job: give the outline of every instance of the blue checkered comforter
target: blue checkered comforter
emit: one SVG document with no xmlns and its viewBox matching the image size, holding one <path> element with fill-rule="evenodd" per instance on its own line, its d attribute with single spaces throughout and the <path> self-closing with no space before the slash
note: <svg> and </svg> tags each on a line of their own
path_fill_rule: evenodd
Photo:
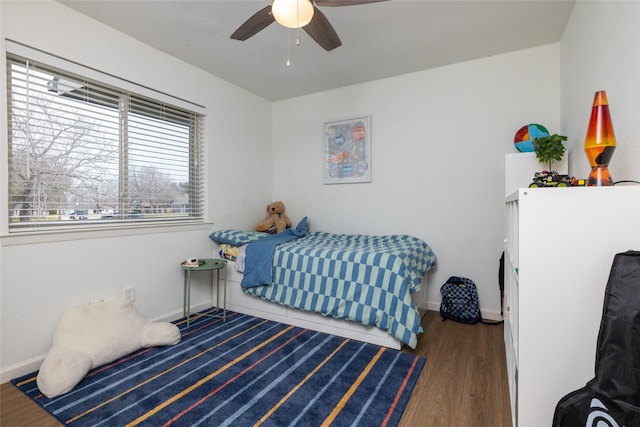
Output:
<svg viewBox="0 0 640 427">
<path fill-rule="evenodd" d="M 435 257 L 430 247 L 420 239 L 406 235 L 373 236 L 332 234 L 325 232 L 309 232 L 306 236 L 277 246 L 273 260 L 273 284 L 246 288 L 245 292 L 288 306 L 338 318 L 346 319 L 385 330 L 405 344 L 415 348 L 420 327 L 420 315 L 409 294 L 420 289 L 423 275 L 435 264 Z"/>
</svg>

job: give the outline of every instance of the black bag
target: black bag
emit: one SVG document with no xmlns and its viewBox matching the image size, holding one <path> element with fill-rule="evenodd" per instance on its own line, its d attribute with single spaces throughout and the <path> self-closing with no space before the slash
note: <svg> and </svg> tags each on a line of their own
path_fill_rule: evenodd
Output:
<svg viewBox="0 0 640 427">
<path fill-rule="evenodd" d="M 589 427 L 594 426 L 625 427 L 640 426 L 640 251 L 629 251 L 615 255 L 605 292 L 603 312 L 597 343 L 595 369 L 595 377 L 582 388 L 568 394 L 559 401 L 554 412 L 553 427 Z"/>
<path fill-rule="evenodd" d="M 440 314 L 445 318 L 469 324 L 474 324 L 481 320 L 476 284 L 472 280 L 462 277 L 454 277 L 449 278 L 440 290 L 442 297 L 440 308 Z"/>
</svg>

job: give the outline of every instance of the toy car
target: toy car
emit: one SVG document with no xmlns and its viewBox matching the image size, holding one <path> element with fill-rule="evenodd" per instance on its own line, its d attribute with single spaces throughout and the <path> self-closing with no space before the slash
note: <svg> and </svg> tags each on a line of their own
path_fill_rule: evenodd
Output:
<svg viewBox="0 0 640 427">
<path fill-rule="evenodd" d="M 568 175 L 561 175 L 554 171 L 547 171 L 545 170 L 541 172 L 536 172 L 534 176 L 533 181 L 528 188 L 549 187 L 566 187 L 574 185 L 575 178 L 571 177 Z"/>
</svg>

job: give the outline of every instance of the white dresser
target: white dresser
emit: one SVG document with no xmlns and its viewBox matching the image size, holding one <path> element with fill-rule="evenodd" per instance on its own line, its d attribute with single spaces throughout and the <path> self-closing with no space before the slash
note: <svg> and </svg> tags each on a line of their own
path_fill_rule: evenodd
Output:
<svg viewBox="0 0 640 427">
<path fill-rule="evenodd" d="M 558 188 L 521 188 L 506 199 L 505 294 L 505 340 L 513 425 L 520 427 L 547 427 L 551 425 L 556 404 L 566 394 L 581 387 L 594 376 L 595 352 L 603 305 L 604 293 L 614 255 L 631 249 L 640 250 L 640 185 L 634 186 Z"/>
</svg>

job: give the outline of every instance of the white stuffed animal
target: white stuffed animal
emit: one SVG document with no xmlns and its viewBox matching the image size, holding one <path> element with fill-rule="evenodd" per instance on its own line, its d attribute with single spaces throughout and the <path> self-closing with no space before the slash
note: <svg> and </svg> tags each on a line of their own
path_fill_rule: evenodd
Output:
<svg viewBox="0 0 640 427">
<path fill-rule="evenodd" d="M 42 365 L 37 376 L 37 384 L 40 391 L 49 398 L 55 397 L 71 391 L 86 375 L 92 369 L 115 360 L 142 348 L 148 347 L 177 344 L 181 338 L 178 326 L 169 322 L 150 322 L 144 319 L 127 299 L 115 299 L 96 302 L 66 310 L 60 318 L 51 348 Z"/>
</svg>

